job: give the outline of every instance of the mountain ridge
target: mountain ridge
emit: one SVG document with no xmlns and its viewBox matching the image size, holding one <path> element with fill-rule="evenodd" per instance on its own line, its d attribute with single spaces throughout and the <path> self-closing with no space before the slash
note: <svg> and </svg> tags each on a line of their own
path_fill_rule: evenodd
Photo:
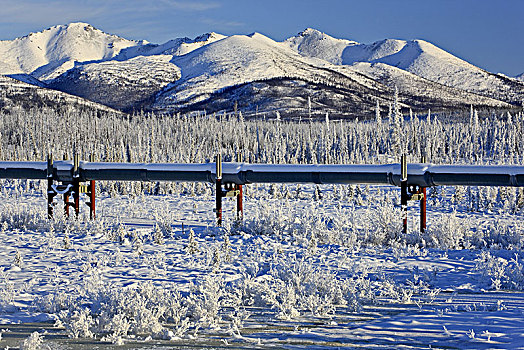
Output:
<svg viewBox="0 0 524 350">
<path fill-rule="evenodd" d="M 303 115 L 310 101 L 320 109 L 343 116 L 372 116 L 377 100 L 383 107 L 391 103 L 395 86 L 399 90 L 402 106 L 416 110 L 465 108 L 470 105 L 507 108 L 524 101 L 524 82 L 485 71 L 423 40 L 384 39 L 371 44 L 363 44 L 352 40 L 336 38 L 312 28 L 308 28 L 294 36 L 280 42 L 258 33 L 228 36 L 211 32 L 193 38 L 177 38 L 161 44 L 153 44 L 143 40 L 130 40 L 106 33 L 82 22 L 56 26 L 9 41 L 0 41 L 0 73 L 40 87 L 49 87 L 127 112 L 140 109 L 173 113 L 194 108 L 211 111 L 232 110 L 237 103 L 244 108 L 246 113 L 258 113 L 262 105 L 266 112 L 287 110 Z"/>
<path fill-rule="evenodd" d="M 510 103 L 519 104 L 524 98 L 524 86 L 510 81 L 500 75 L 491 73 L 455 56 L 431 43 L 420 39 L 414 40 L 385 39 L 369 44 L 361 44 L 353 42 L 346 46 L 343 50 L 339 50 L 340 57 L 331 58 L 330 62 L 339 61 L 341 65 L 351 65 L 359 62 L 378 63 L 384 63 L 404 70 L 436 83 L 488 97 L 493 97 Z M 301 50 L 302 54 L 315 57 L 316 51 L 311 49 L 307 51 Z M 289 41 L 302 36 L 301 32 L 297 36 L 287 39 Z M 315 47 L 313 42 L 309 39 L 309 45 Z"/>
</svg>

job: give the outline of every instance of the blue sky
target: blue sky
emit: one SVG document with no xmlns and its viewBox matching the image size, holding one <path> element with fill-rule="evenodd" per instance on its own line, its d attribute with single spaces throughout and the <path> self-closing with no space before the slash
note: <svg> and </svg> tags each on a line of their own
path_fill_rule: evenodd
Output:
<svg viewBox="0 0 524 350">
<path fill-rule="evenodd" d="M 524 0 L 341 0 L 156 0 L 152 1 L 126 0 L 0 0 L 0 39 L 11 39 L 58 24 L 80 21 L 87 22 L 104 31 L 131 39 L 144 39 L 156 43 L 183 36 L 194 37 L 203 33 L 213 31 L 225 34 L 247 34 L 257 31 L 277 40 L 282 40 L 299 32 L 308 27 L 313 27 L 333 36 L 369 43 L 386 38 L 413 39 L 424 39 L 476 65 L 493 72 L 501 72 L 512 76 L 524 72 Z"/>
</svg>

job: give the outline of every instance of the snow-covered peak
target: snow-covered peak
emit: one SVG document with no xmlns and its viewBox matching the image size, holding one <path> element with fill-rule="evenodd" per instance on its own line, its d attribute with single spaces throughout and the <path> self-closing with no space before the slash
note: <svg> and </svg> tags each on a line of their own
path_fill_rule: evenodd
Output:
<svg viewBox="0 0 524 350">
<path fill-rule="evenodd" d="M 458 58 L 430 43 L 423 40 L 412 40 L 408 41 L 395 39 L 385 39 L 369 45 L 364 44 L 356 45 L 349 47 L 344 51 L 342 59 L 343 64 L 352 64 L 356 62 L 384 63 L 404 69 L 409 69 L 418 65 L 419 61 L 423 61 L 428 63 L 428 60 L 439 65 L 445 62 L 451 64 L 463 67 L 472 68 L 472 65 Z"/>
<path fill-rule="evenodd" d="M 177 50 L 173 52 L 174 55 L 179 56 L 184 55 L 193 51 L 199 48 L 215 42 L 223 39 L 228 37 L 221 34 L 216 33 L 212 32 L 198 36 L 193 40 L 189 42 L 185 42 L 180 45 Z"/>
<path fill-rule="evenodd" d="M 175 60 L 175 64 L 184 67 L 183 72 L 183 76 L 199 76 L 202 74 L 209 75 L 226 70 L 230 68 L 238 67 L 238 69 L 244 69 L 255 64 L 262 64 L 268 57 L 267 53 L 272 51 L 271 49 L 280 44 L 258 33 L 254 33 L 249 35 L 234 35 L 199 48 L 198 50 L 193 50 L 189 53 Z M 264 63 L 270 68 L 270 61 Z"/>
<path fill-rule="evenodd" d="M 215 41 L 220 40 L 226 37 L 227 36 L 214 32 L 209 32 L 211 33 L 207 33 L 197 36 L 194 40 L 194 42 L 205 42 L 210 43 Z"/>
<path fill-rule="evenodd" d="M 50 79 L 61 73 L 62 69 L 55 71 L 57 68 L 64 67 L 68 69 L 73 66 L 75 62 L 80 62 L 111 59 L 117 55 L 122 49 L 146 44 L 146 41 L 137 41 L 129 40 L 103 32 L 86 23 L 76 22 L 65 25 L 59 25 L 9 41 L 0 41 L 0 55 L 5 66 L 11 66 L 15 71 L 4 71 L 0 73 L 7 74 L 25 73 L 33 75 L 37 78 Z"/>
<path fill-rule="evenodd" d="M 358 44 L 357 42 L 349 40 L 334 38 L 324 33 L 312 28 L 308 28 L 294 36 L 284 41 L 285 44 L 302 55 L 309 57 L 319 58 L 335 64 L 342 64 L 341 60 L 342 54 L 346 47 Z"/>
<path fill-rule="evenodd" d="M 516 79 L 522 81 L 524 81 L 524 72 L 521 74 L 516 76 Z"/>
<path fill-rule="evenodd" d="M 358 62 L 381 63 L 402 69 L 436 83 L 470 92 L 511 102 L 520 101 L 524 95 L 524 89 L 495 74 L 490 73 L 459 58 L 429 42 L 422 40 L 406 40 L 386 39 L 369 45 L 361 44 L 347 47 L 344 51 L 342 57 L 342 64 L 351 65 Z"/>
<path fill-rule="evenodd" d="M 181 56 L 191 52 L 194 50 L 227 37 L 221 34 L 213 32 L 197 36 L 194 40 L 187 37 L 170 40 L 162 44 L 151 44 L 131 47 L 123 50 L 120 53 L 116 58 L 118 60 L 125 60 L 140 56 L 163 55 Z"/>
</svg>

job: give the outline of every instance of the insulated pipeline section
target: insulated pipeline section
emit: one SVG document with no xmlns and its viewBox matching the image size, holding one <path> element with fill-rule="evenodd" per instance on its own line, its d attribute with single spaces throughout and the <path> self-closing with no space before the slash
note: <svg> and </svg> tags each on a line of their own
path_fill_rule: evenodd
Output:
<svg viewBox="0 0 524 350">
<path fill-rule="evenodd" d="M 393 184 L 392 174 L 398 166 L 394 165 L 274 165 L 252 164 L 244 164 L 239 167 L 238 184 L 251 183 L 304 183 L 327 184 Z"/>
<path fill-rule="evenodd" d="M 0 178 L 7 179 L 47 179 L 47 162 L 0 162 Z"/>
<path fill-rule="evenodd" d="M 303 183 L 326 184 L 393 184 L 388 173 L 350 173 L 324 172 L 320 171 L 314 172 L 258 172 L 249 170 L 240 174 L 239 178 L 243 180 L 241 184 L 258 183 Z M 225 174 L 223 178 L 227 178 Z"/>
<path fill-rule="evenodd" d="M 427 167 L 426 176 L 430 186 L 450 185 L 479 186 L 515 186 L 520 187 L 524 186 L 524 166 L 488 166 L 479 166 L 469 165 L 465 166 L 455 165 L 431 165 Z"/>
<path fill-rule="evenodd" d="M 80 176 L 83 181 L 96 180 L 137 181 L 171 181 L 194 182 L 213 182 L 214 180 L 211 169 L 215 163 L 203 164 L 174 164 L 126 163 L 82 163 L 80 170 Z"/>
</svg>

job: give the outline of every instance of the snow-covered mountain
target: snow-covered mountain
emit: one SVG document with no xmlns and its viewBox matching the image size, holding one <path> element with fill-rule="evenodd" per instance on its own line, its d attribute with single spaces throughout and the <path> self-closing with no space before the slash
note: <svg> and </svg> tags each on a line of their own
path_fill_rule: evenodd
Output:
<svg viewBox="0 0 524 350">
<path fill-rule="evenodd" d="M 385 110 L 391 102 L 394 88 L 398 87 L 402 104 L 415 110 L 464 108 L 473 105 L 495 107 L 510 107 L 509 103 L 520 104 L 524 97 L 524 84 L 515 79 L 486 72 L 422 40 L 407 41 L 390 39 L 367 45 L 344 39 L 338 39 L 310 28 L 283 42 L 277 42 L 261 34 L 225 36 L 217 33 L 207 33 L 194 39 L 179 38 L 160 44 L 129 40 L 105 33 L 84 22 L 57 26 L 10 41 L 0 41 L 0 73 L 40 87 L 50 87 L 125 111 L 141 109 L 173 113 L 198 109 L 210 111 L 232 110 L 235 105 L 247 114 L 279 110 L 290 115 L 305 115 L 311 101 L 312 113 L 316 115 L 365 116 L 372 115 L 377 101 Z"/>
<path fill-rule="evenodd" d="M 522 81 L 524 81 L 524 72 L 521 74 L 516 76 L 516 79 Z"/>
<path fill-rule="evenodd" d="M 274 79 L 287 80 L 299 80 L 311 83 L 337 86 L 367 92 L 372 95 L 386 90 L 373 80 L 354 72 L 350 74 L 340 74 L 327 68 L 312 64 L 311 60 L 305 58 L 281 44 L 259 33 L 248 35 L 235 35 L 213 43 L 182 56 L 174 58 L 172 62 L 182 70 L 182 78 L 171 84 L 158 96 L 155 106 L 166 106 L 172 104 L 185 107 L 207 100 L 214 94 L 230 89 L 254 82 L 261 82 Z"/>
<path fill-rule="evenodd" d="M 153 100 L 155 94 L 168 84 L 180 78 L 181 74 L 180 69 L 169 61 L 174 57 L 171 55 L 153 55 L 149 56 L 138 56 L 124 61 L 114 60 L 104 61 L 95 63 L 79 64 L 49 83 L 47 86 L 95 101 L 113 108 L 125 111 L 140 110 L 148 107 Z"/>
<path fill-rule="evenodd" d="M 407 40 L 387 39 L 370 44 L 360 44 L 353 41 L 346 41 L 330 37 L 313 29 L 309 29 L 284 41 L 302 55 L 324 59 L 336 64 L 351 65 L 361 62 L 376 63 L 382 63 L 399 68 L 436 83 L 512 103 L 519 103 L 524 97 L 524 85 L 514 81 L 502 75 L 494 74 L 477 67 L 447 52 L 428 42 L 421 40 Z"/>
<path fill-rule="evenodd" d="M 312 101 L 313 113 L 329 113 L 333 115 L 353 115 L 366 114 L 373 110 L 377 98 L 385 105 L 390 98 L 387 89 L 382 85 L 367 77 L 353 71 L 348 74 L 342 74 L 323 66 L 328 62 L 320 62 L 303 57 L 282 44 L 257 33 L 248 36 L 240 35 L 232 36 L 194 51 L 187 55 L 175 58 L 173 62 L 182 70 L 182 78 L 165 89 L 158 96 L 153 108 L 168 111 L 174 107 L 183 107 L 187 110 L 197 107 L 209 110 L 231 110 L 234 104 L 246 112 L 284 110 L 289 114 L 303 114 L 308 106 L 308 96 Z"/>
<path fill-rule="evenodd" d="M 164 88 L 157 96 L 152 109 L 170 112 L 184 108 L 188 110 L 196 107 L 211 110 L 231 109 L 235 100 L 243 110 L 254 113 L 257 109 L 267 111 L 284 109 L 303 113 L 308 105 L 309 96 L 314 110 L 323 114 L 327 112 L 333 115 L 367 115 L 375 109 L 377 99 L 383 106 L 390 103 L 394 86 L 367 74 L 348 67 L 331 64 L 325 60 L 309 59 L 292 50 L 287 43 L 279 43 L 257 32 L 248 36 L 237 35 L 226 38 L 179 57 L 175 57 L 172 61 L 182 71 L 182 78 Z M 420 90 L 403 88 L 403 103 L 417 109 L 423 109 L 429 106 L 440 108 L 468 103 L 493 106 L 503 106 L 502 102 L 435 84 L 404 71 L 398 70 L 412 78 L 397 79 L 398 82 L 409 84 L 415 79 Z"/>
<path fill-rule="evenodd" d="M 147 44 L 147 41 L 135 41 L 104 33 L 88 24 L 79 22 L 65 25 L 58 25 L 37 33 L 32 33 L 26 36 L 9 41 L 0 41 L 0 56 L 2 60 L 0 67 L 0 74 L 29 74 L 38 79 L 45 81 L 49 81 L 73 67 L 76 62 L 96 61 L 114 58 L 123 49 Z"/>
<path fill-rule="evenodd" d="M 409 104 L 415 109 L 431 105 L 432 108 L 443 109 L 464 104 L 464 101 L 468 101 L 473 105 L 496 106 L 502 107 L 505 104 L 495 99 L 451 87 L 425 79 L 417 75 L 387 64 L 380 63 L 357 62 L 350 66 L 340 66 L 347 69 L 351 69 L 359 72 L 393 89 L 397 87 L 400 94 L 411 97 Z"/>
</svg>

